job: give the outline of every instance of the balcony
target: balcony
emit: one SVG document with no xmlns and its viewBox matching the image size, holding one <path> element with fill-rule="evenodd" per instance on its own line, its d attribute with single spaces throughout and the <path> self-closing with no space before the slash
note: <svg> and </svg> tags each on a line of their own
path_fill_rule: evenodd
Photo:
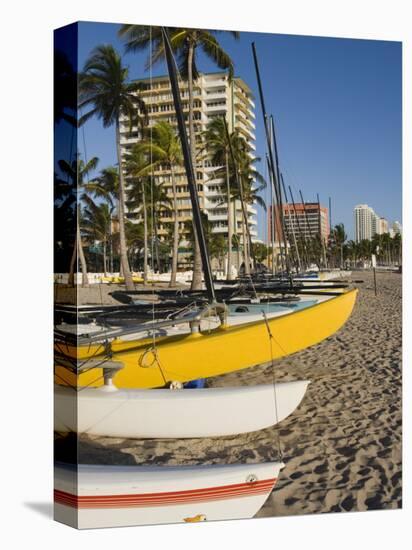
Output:
<svg viewBox="0 0 412 550">
<path fill-rule="evenodd" d="M 214 91 L 212 92 L 206 91 L 203 97 L 203 101 L 208 101 L 226 99 L 226 90 L 222 90 L 224 91 Z"/>
<path fill-rule="evenodd" d="M 226 113 L 227 111 L 227 104 L 225 103 L 220 104 L 222 105 L 210 105 L 206 104 L 205 109 L 205 113 L 206 115 L 210 113 L 219 113 L 217 112 Z"/>
<path fill-rule="evenodd" d="M 248 127 L 251 131 L 256 128 L 256 127 L 253 121 L 241 111 L 239 109 L 236 114 L 236 118 L 243 124 L 244 124 L 247 129 Z"/>
<path fill-rule="evenodd" d="M 211 214 L 209 211 L 208 213 L 208 220 L 211 222 L 215 222 L 213 221 L 220 222 L 224 222 L 227 227 L 227 213 L 223 214 Z"/>
<path fill-rule="evenodd" d="M 239 121 L 238 120 L 235 124 L 235 127 L 242 133 L 243 133 L 246 138 L 255 141 L 256 139 L 256 137 L 254 133 L 244 124 Z"/>
</svg>

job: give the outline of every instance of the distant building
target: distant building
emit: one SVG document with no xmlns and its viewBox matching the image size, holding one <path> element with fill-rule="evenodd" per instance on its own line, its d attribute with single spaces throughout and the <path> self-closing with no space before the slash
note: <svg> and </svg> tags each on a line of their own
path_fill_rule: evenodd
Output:
<svg viewBox="0 0 412 550">
<path fill-rule="evenodd" d="M 402 227 L 399 221 L 395 221 L 392 227 L 394 234 L 402 234 Z"/>
<path fill-rule="evenodd" d="M 355 226 L 355 239 L 357 243 L 364 239 L 371 240 L 375 234 L 380 235 L 388 233 L 392 236 L 397 233 L 401 233 L 401 226 L 399 222 L 394 222 L 393 227 L 389 230 L 389 224 L 387 219 L 376 214 L 373 208 L 365 204 L 361 204 L 354 207 Z"/>
<path fill-rule="evenodd" d="M 380 234 L 380 216 L 376 214 L 372 208 L 371 209 L 371 236 L 375 235 L 376 234 Z"/>
<path fill-rule="evenodd" d="M 376 233 L 380 235 L 384 234 L 389 233 L 389 224 L 387 220 L 383 217 L 380 217 L 379 220 L 377 229 Z"/>
<path fill-rule="evenodd" d="M 283 204 L 283 215 L 287 236 L 289 236 L 289 240 L 293 242 L 293 233 L 297 236 L 302 235 L 308 240 L 320 235 L 325 243 L 328 239 L 330 231 L 328 213 L 328 208 L 320 205 L 317 203 L 307 203 Z M 284 240 L 280 220 L 280 208 L 278 206 L 269 210 L 268 223 L 269 227 L 268 230 L 269 238 L 272 239 L 272 216 L 274 213 L 275 237 L 275 241 Z"/>
<path fill-rule="evenodd" d="M 366 204 L 360 204 L 354 207 L 355 227 L 355 241 L 359 242 L 366 239 L 370 241 L 374 233 L 376 233 L 376 215 L 373 209 Z"/>
</svg>

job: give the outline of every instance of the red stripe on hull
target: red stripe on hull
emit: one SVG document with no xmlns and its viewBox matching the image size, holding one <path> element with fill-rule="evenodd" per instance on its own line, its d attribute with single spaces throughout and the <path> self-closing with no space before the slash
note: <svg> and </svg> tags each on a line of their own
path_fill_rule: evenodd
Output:
<svg viewBox="0 0 412 550">
<path fill-rule="evenodd" d="M 75 495 L 61 491 L 55 489 L 54 496 L 55 502 L 76 508 L 123 508 L 145 506 L 158 506 L 174 504 L 179 504 L 227 499 L 249 496 L 266 493 L 272 489 L 276 482 L 276 478 L 254 482 L 202 489 L 172 492 L 118 495 L 103 495 L 81 496 Z"/>
</svg>

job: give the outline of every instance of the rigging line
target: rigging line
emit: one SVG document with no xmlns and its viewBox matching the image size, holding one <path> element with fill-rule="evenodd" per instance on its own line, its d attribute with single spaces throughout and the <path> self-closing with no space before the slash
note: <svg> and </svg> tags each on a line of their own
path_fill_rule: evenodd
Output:
<svg viewBox="0 0 412 550">
<path fill-rule="evenodd" d="M 74 390 L 76 392 L 74 393 L 79 393 L 84 390 L 87 389 L 97 382 L 101 381 L 99 380 L 104 380 L 104 375 L 101 375 L 94 379 L 86 385 L 81 387 L 77 386 L 77 381 L 75 386 L 71 384 L 65 379 L 61 376 L 56 373 L 54 373 L 54 377 L 58 378 L 59 379 L 68 387 Z"/>
<path fill-rule="evenodd" d="M 75 386 L 71 384 L 65 379 L 61 376 L 55 372 L 54 373 L 54 377 L 58 379 L 63 382 L 64 382 L 65 385 L 70 388 L 77 392 L 77 382 Z"/>
<path fill-rule="evenodd" d="M 272 380 L 274 395 L 274 405 L 275 409 L 276 427 L 278 424 L 278 417 L 279 419 L 278 408 L 277 396 L 276 385 L 276 369 L 273 354 L 273 348 L 272 343 L 274 340 L 267 318 L 266 314 L 263 309 L 262 312 L 264 318 L 269 340 L 271 361 L 272 371 Z M 277 443 L 279 459 L 281 462 L 283 455 L 280 439 L 279 432 L 276 428 L 277 438 Z"/>
</svg>

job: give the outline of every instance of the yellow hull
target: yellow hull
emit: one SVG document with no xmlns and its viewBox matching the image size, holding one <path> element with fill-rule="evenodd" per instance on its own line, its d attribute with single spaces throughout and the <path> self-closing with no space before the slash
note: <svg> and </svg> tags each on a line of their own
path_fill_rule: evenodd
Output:
<svg viewBox="0 0 412 550">
<path fill-rule="evenodd" d="M 215 376 L 265 363 L 271 360 L 271 346 L 273 360 L 291 354 L 320 342 L 340 329 L 350 316 L 356 300 L 357 290 L 354 289 L 310 307 L 268 320 L 273 339 L 271 344 L 266 323 L 262 320 L 251 323 L 229 327 L 220 327 L 209 332 L 165 337 L 159 338 L 156 342 L 156 352 L 152 347 L 152 339 L 129 341 L 115 340 L 110 344 L 111 358 L 124 364 L 124 368 L 115 375 L 114 382 L 118 388 L 150 388 L 159 387 L 173 381 L 185 382 L 190 380 Z M 85 386 L 98 386 L 102 384 L 101 369 L 93 369 L 76 377 L 64 368 L 56 367 L 56 382 L 61 384 L 65 382 Z M 107 347 L 98 344 L 90 346 L 56 348 L 58 352 L 67 354 L 79 360 L 102 357 L 108 352 Z"/>
<path fill-rule="evenodd" d="M 111 277 L 103 277 L 101 278 L 102 282 L 114 283 L 121 284 L 125 282 L 125 281 L 124 277 L 113 276 Z M 134 283 L 142 283 L 144 282 L 143 278 L 135 276 L 131 276 Z"/>
</svg>

